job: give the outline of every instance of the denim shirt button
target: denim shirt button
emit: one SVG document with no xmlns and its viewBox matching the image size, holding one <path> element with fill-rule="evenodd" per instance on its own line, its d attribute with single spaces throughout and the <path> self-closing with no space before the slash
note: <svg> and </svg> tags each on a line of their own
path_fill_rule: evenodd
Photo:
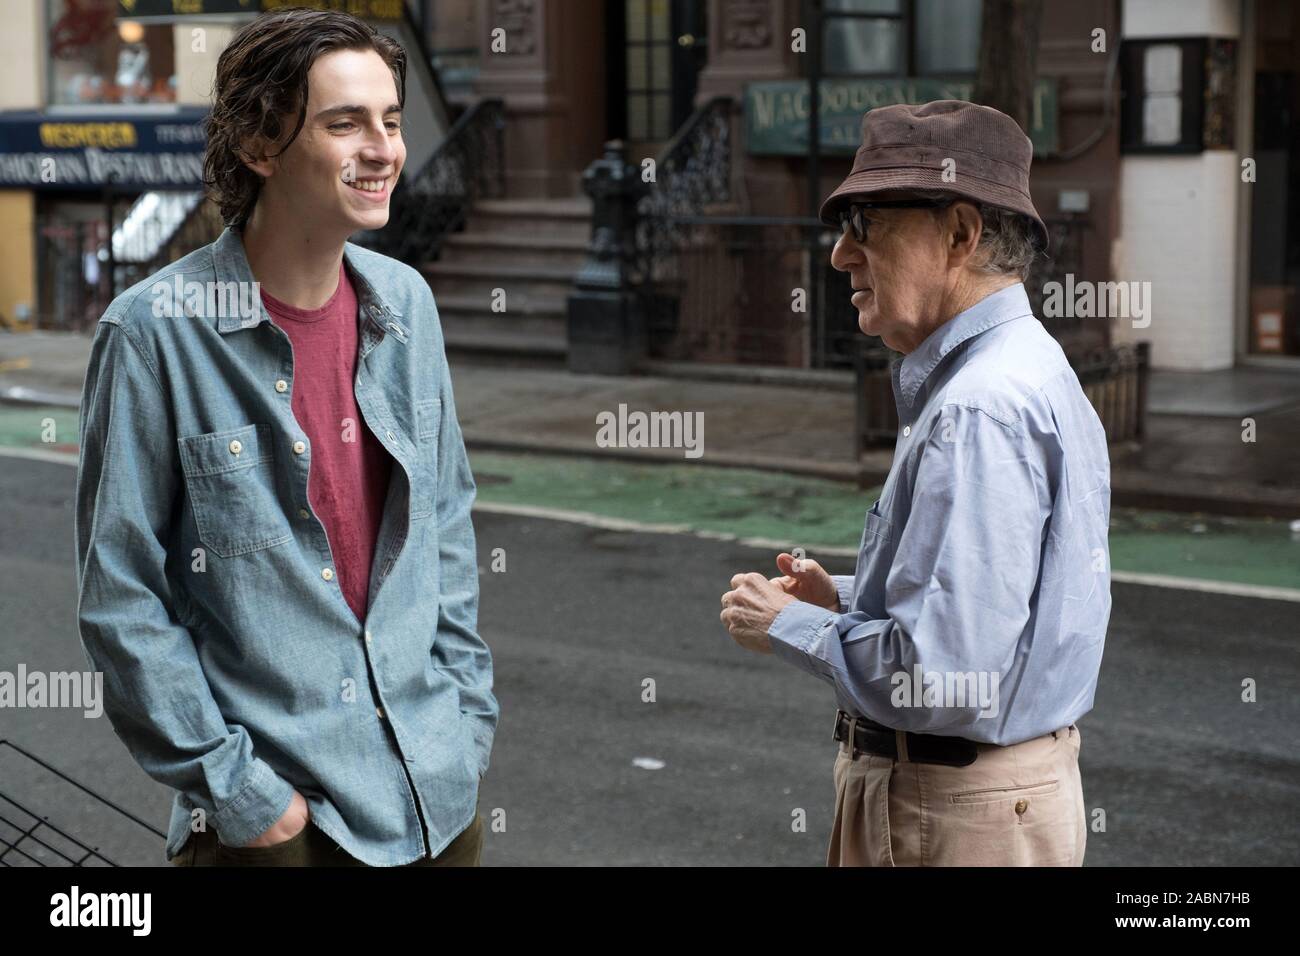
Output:
<svg viewBox="0 0 1300 956">
<path fill-rule="evenodd" d="M 309 518 L 310 514 L 306 509 L 299 509 L 299 516 L 304 519 Z"/>
<path fill-rule="evenodd" d="M 394 440 L 394 436 L 392 432 L 390 431 L 386 431 L 385 433 L 387 437 L 390 441 Z"/>
<path fill-rule="evenodd" d="M 368 644 L 372 643 L 373 638 L 371 633 L 369 629 L 365 629 L 364 636 L 365 640 Z"/>
<path fill-rule="evenodd" d="M 230 452 L 235 455 L 239 455 L 242 450 L 242 443 L 236 439 L 230 442 L 229 447 Z"/>
<path fill-rule="evenodd" d="M 300 440 L 295 442 L 292 447 L 295 454 L 302 454 L 306 449 L 305 443 Z"/>
<path fill-rule="evenodd" d="M 376 707 L 376 712 L 380 720 L 384 719 L 384 714 L 382 708 Z"/>
<path fill-rule="evenodd" d="M 282 379 L 276 381 L 275 385 L 276 391 L 282 393 L 286 391 L 288 387 L 287 382 Z"/>
<path fill-rule="evenodd" d="M 333 580 L 333 572 L 331 568 L 327 567 L 322 570 L 322 577 L 327 581 Z"/>
<path fill-rule="evenodd" d="M 903 427 L 903 433 L 904 437 L 910 436 L 910 425 L 908 425 Z"/>
</svg>

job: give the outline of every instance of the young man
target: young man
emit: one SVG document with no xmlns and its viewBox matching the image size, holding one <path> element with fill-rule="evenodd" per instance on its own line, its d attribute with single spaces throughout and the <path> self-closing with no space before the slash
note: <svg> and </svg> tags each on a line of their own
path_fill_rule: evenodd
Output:
<svg viewBox="0 0 1300 956">
<path fill-rule="evenodd" d="M 475 490 L 457 418 L 436 307 L 427 283 L 410 267 L 347 242 L 349 234 L 382 227 L 406 155 L 400 127 L 406 64 L 401 48 L 349 15 L 292 9 L 260 17 L 239 32 L 219 57 L 204 176 L 226 224 L 221 237 L 115 298 L 97 326 L 83 392 L 76 516 L 80 634 L 89 660 L 105 677 L 106 709 L 117 733 L 147 774 L 177 791 L 165 852 L 177 864 L 377 865 L 478 863 L 484 824 L 475 807 L 498 719 L 489 651 L 477 632 L 477 560 L 470 510 Z"/>
</svg>

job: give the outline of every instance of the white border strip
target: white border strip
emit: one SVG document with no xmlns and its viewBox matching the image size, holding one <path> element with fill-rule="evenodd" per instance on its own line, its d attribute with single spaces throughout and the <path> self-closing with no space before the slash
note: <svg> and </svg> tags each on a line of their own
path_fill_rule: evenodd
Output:
<svg viewBox="0 0 1300 956">
<path fill-rule="evenodd" d="M 743 538 L 723 532 L 696 530 L 685 524 L 655 524 L 596 515 L 584 512 L 532 506 L 476 501 L 472 509 L 479 512 L 556 520 L 611 531 L 684 535 L 710 540 L 733 541 L 743 546 L 783 552 L 791 547 L 791 542 L 757 537 Z M 1111 571 L 1112 582 L 1263 599 L 1300 602 L 1300 589 L 1218 581 L 1125 571 Z M 13 457 L 47 461 L 75 466 L 79 463 L 78 455 L 31 448 L 0 447 L 0 457 Z M 856 558 L 858 549 L 852 548 L 809 545 L 804 548 L 808 555 Z"/>
<path fill-rule="evenodd" d="M 1111 571 L 1111 581 L 1145 586 L 1171 588 L 1255 598 L 1300 602 L 1300 590 L 1282 587 L 1219 581 L 1126 571 Z"/>
</svg>

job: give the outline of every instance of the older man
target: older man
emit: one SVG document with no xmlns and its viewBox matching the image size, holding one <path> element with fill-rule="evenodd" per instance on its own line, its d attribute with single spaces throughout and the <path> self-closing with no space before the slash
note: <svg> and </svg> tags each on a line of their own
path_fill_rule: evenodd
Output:
<svg viewBox="0 0 1300 956">
<path fill-rule="evenodd" d="M 834 821 L 828 865 L 1081 865 L 1087 840 L 1076 721 L 1091 709 L 1109 614 L 1109 462 L 1104 432 L 1061 349 L 1034 316 L 1022 282 L 1048 237 L 1028 191 L 1031 144 L 1013 120 L 996 110 L 956 101 L 876 109 L 865 115 L 853 171 L 822 205 L 821 218 L 843 226 L 831 263 L 851 276 L 860 328 L 904 355 L 891 368 L 899 425 L 894 462 L 879 499 L 868 512 L 854 576 L 830 576 L 815 561 L 779 554 L 780 577 L 738 574 L 723 599 L 722 620 L 741 647 L 775 655 L 833 685 L 837 699 Z"/>
</svg>

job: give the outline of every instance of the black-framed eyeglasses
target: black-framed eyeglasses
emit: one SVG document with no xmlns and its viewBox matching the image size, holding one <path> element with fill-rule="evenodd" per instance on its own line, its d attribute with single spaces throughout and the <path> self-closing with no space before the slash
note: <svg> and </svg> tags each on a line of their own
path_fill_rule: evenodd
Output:
<svg viewBox="0 0 1300 956">
<path fill-rule="evenodd" d="M 931 208 L 946 207 L 956 201 L 954 197 L 937 199 L 908 199 L 850 202 L 839 214 L 842 235 L 850 233 L 858 243 L 866 243 L 868 223 L 865 211 L 870 209 Z"/>
</svg>

